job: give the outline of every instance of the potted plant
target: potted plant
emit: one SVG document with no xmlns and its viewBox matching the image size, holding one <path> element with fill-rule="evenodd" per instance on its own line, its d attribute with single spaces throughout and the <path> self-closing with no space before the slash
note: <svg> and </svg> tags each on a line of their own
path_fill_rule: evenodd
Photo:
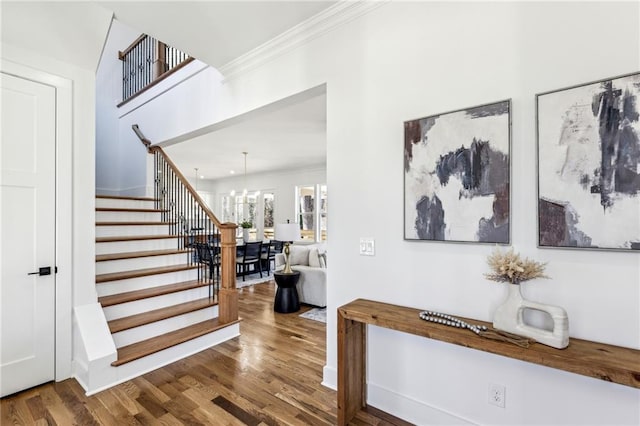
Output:
<svg viewBox="0 0 640 426">
<path fill-rule="evenodd" d="M 240 227 L 242 228 L 243 235 L 243 239 L 246 243 L 249 239 L 249 231 L 253 226 L 251 222 L 246 220 L 240 223 Z"/>
</svg>

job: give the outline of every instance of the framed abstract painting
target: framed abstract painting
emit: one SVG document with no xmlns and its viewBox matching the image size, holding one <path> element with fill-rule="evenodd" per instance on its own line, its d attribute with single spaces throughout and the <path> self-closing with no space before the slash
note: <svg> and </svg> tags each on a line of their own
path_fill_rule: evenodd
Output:
<svg viewBox="0 0 640 426">
<path fill-rule="evenodd" d="M 511 134 L 511 100 L 497 102 L 404 122 L 404 240 L 417 240 L 510 244 L 510 156 Z"/>
<path fill-rule="evenodd" d="M 640 250 L 640 123 L 639 119 L 640 73 L 635 73 L 539 94 L 536 98 L 538 162 L 538 246 L 543 247 L 584 248 L 631 251 Z"/>
</svg>

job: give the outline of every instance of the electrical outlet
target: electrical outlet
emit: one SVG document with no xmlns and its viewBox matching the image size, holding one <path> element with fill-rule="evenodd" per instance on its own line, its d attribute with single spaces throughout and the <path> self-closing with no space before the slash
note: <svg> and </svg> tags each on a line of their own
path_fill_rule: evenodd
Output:
<svg viewBox="0 0 640 426">
<path fill-rule="evenodd" d="M 504 385 L 492 384 L 489 385 L 488 399 L 488 403 L 502 408 L 505 408 L 506 389 Z"/>
</svg>

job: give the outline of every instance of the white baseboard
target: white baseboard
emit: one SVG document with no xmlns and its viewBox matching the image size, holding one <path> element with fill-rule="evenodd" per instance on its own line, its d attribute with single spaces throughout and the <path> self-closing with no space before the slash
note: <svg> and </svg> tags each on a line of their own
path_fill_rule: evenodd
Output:
<svg viewBox="0 0 640 426">
<path fill-rule="evenodd" d="M 148 195 L 148 189 L 146 185 L 145 186 L 141 186 L 133 187 L 122 189 L 119 191 L 121 196 L 126 196 L 143 197 Z"/>
<path fill-rule="evenodd" d="M 323 380 L 321 384 L 324 386 L 337 391 L 337 369 L 325 365 L 323 368 Z"/>
<path fill-rule="evenodd" d="M 96 188 L 95 190 L 97 195 L 103 195 L 116 196 L 120 195 L 120 190 L 103 188 Z"/>
<path fill-rule="evenodd" d="M 429 405 L 410 397 L 398 393 L 372 383 L 367 383 L 367 404 L 378 409 L 415 424 L 424 425 L 471 425 L 476 424 L 469 420 L 465 419 L 443 410 Z M 322 385 L 331 389 L 337 390 L 337 369 L 326 365 L 323 368 L 323 380 Z"/>
<path fill-rule="evenodd" d="M 439 408 L 431 406 L 415 399 L 392 391 L 376 384 L 367 383 L 367 404 L 400 418 L 415 424 L 424 425 L 472 425 L 476 424 L 467 419 L 462 418 Z"/>
<path fill-rule="evenodd" d="M 120 189 L 96 188 L 96 194 L 100 195 L 123 196 L 141 197 L 148 196 L 152 196 L 153 192 L 153 188 L 150 188 L 146 186 L 138 186 L 134 187 Z"/>
</svg>

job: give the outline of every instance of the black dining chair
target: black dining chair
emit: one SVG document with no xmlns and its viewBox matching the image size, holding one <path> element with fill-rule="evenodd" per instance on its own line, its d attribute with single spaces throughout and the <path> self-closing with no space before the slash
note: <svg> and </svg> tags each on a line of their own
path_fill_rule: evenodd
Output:
<svg viewBox="0 0 640 426">
<path fill-rule="evenodd" d="M 263 264 L 265 264 L 267 268 L 267 273 L 269 276 L 271 269 L 271 263 L 272 261 L 275 270 L 275 255 L 282 252 L 283 242 L 274 240 L 272 240 L 267 246 L 267 251 L 263 250 L 262 258 Z"/>
<path fill-rule="evenodd" d="M 205 243 L 195 243 L 194 246 L 196 250 L 197 262 L 206 266 L 209 272 L 209 279 L 212 281 L 215 291 L 216 287 L 216 277 L 219 277 L 220 273 L 220 256 L 216 249 L 216 247 L 212 247 Z"/>
<path fill-rule="evenodd" d="M 267 275 L 271 274 L 270 273 L 270 266 L 269 257 L 271 252 L 272 246 L 271 248 L 271 243 L 263 243 L 261 253 L 261 266 L 264 268 L 262 269 L 266 268 Z"/>
<path fill-rule="evenodd" d="M 239 247 L 239 252 L 236 259 L 236 265 L 245 282 L 246 275 L 250 272 L 250 266 L 253 265 L 255 270 L 256 266 L 260 272 L 260 276 L 262 279 L 262 266 L 261 261 L 262 241 L 256 242 L 247 242 L 242 246 Z"/>
</svg>

